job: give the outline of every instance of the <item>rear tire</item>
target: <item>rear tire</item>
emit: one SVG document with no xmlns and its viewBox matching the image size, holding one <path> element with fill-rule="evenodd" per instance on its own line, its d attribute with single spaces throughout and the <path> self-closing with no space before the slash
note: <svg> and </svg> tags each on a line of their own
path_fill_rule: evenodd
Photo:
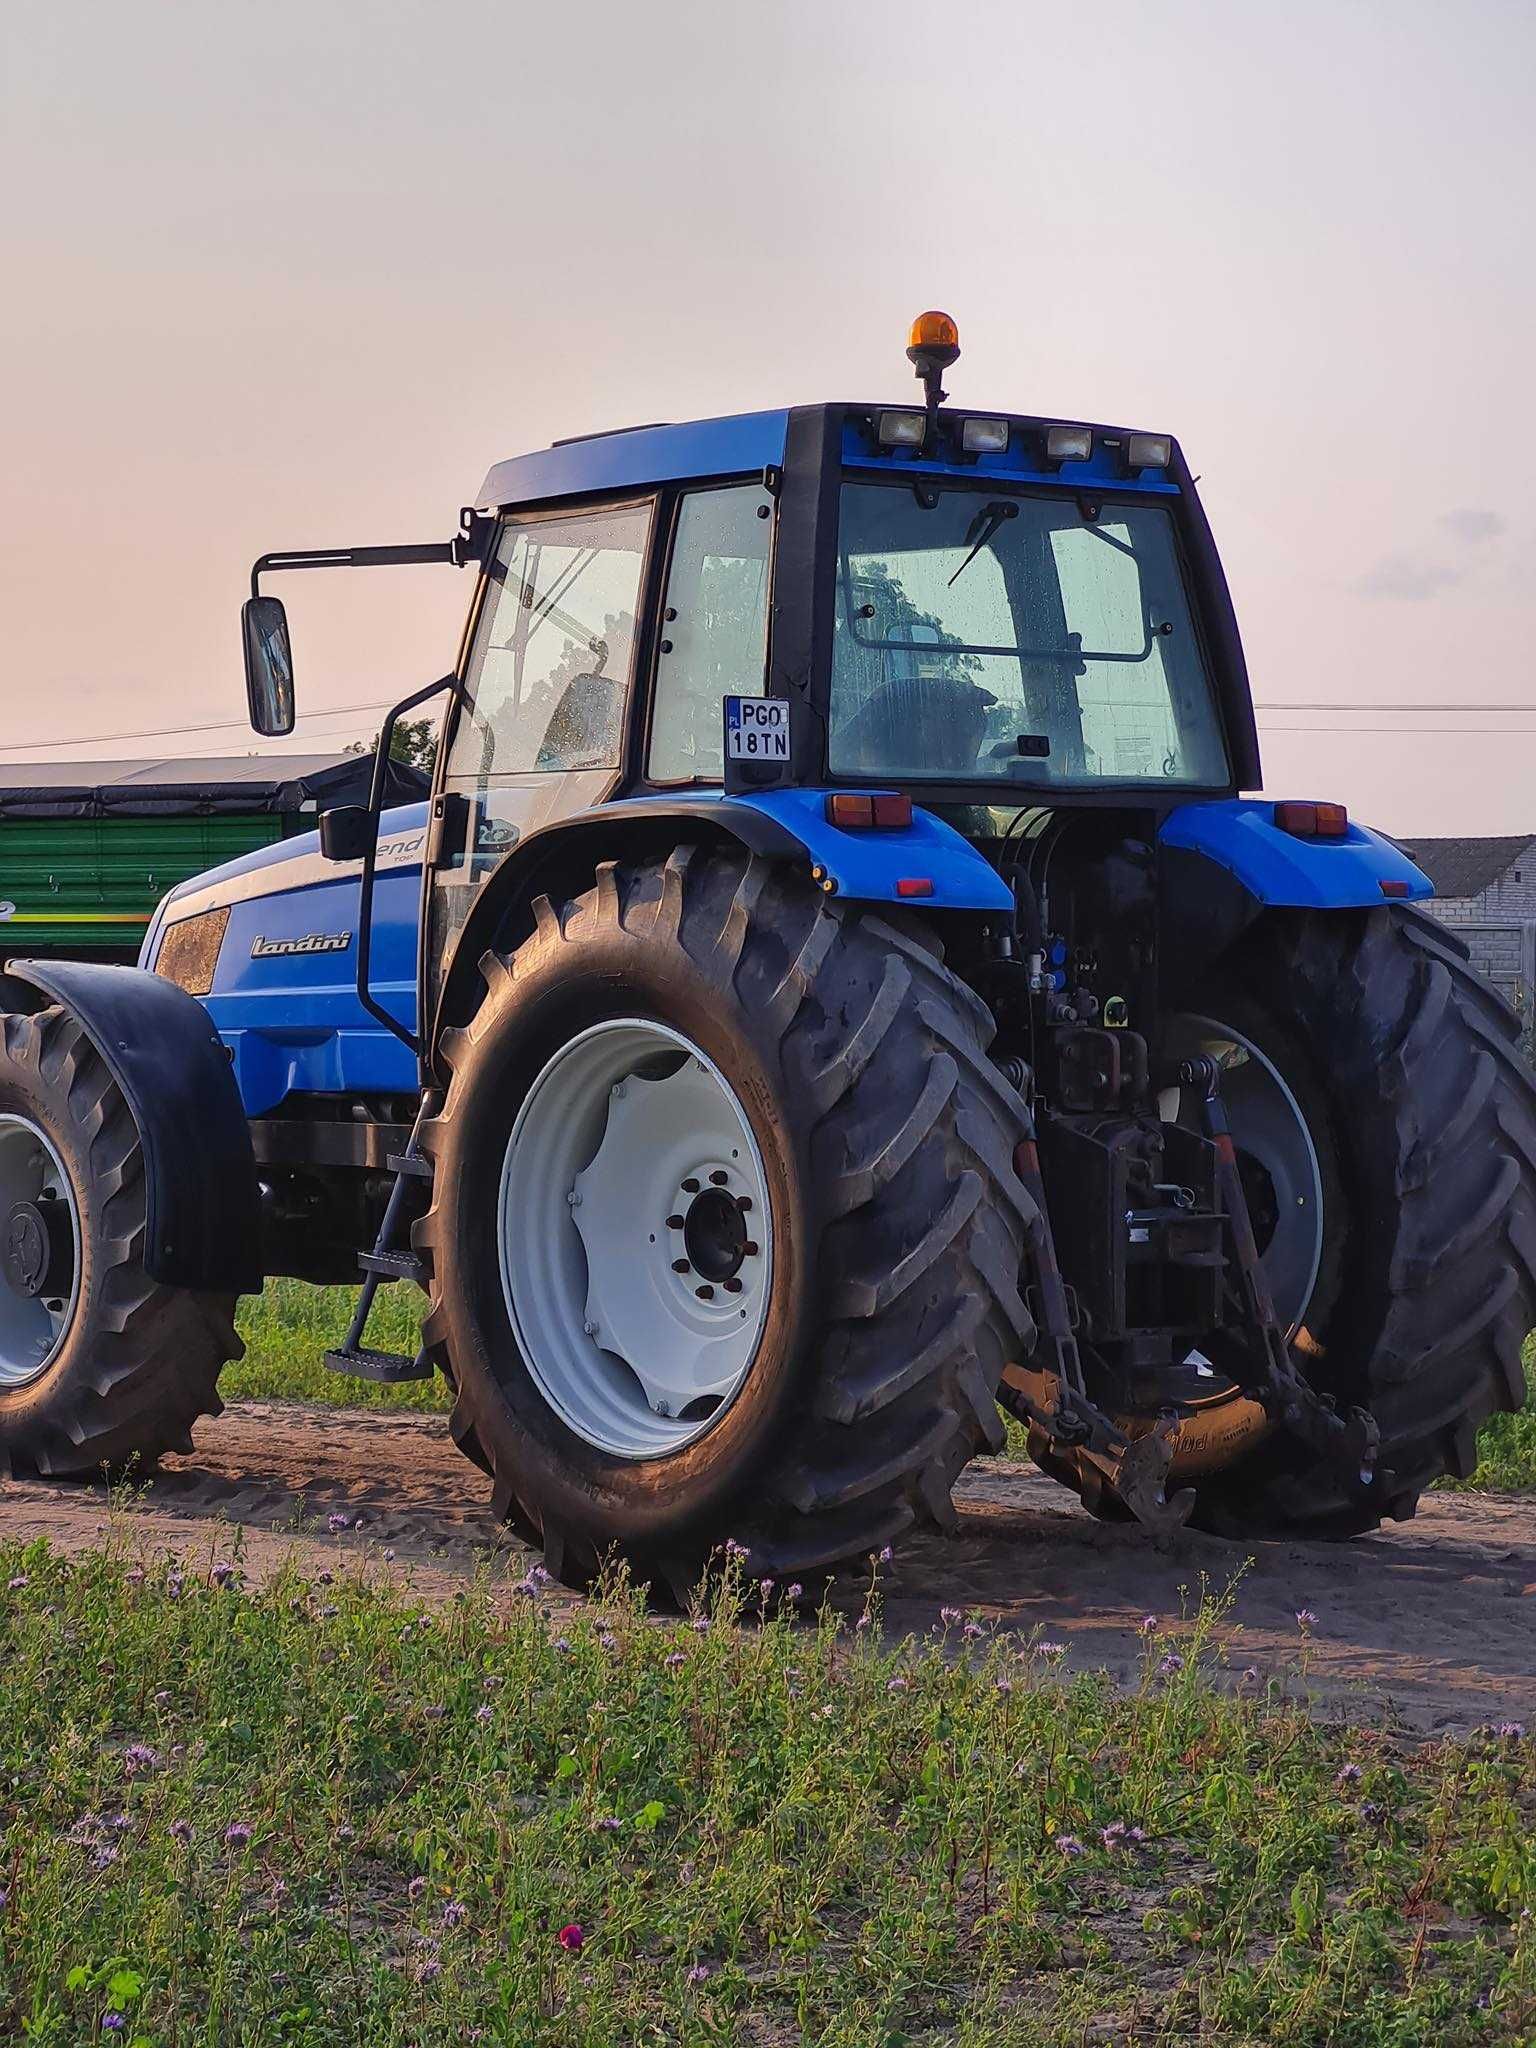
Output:
<svg viewBox="0 0 1536 2048">
<path fill-rule="evenodd" d="M 164 1286 L 143 1272 L 146 1201 L 141 1145 L 131 1111 L 82 1024 L 64 1009 L 54 1006 L 0 1015 L 0 1118 L 8 1138 L 4 1147 L 6 1255 L 0 1275 L 0 1329 L 10 1334 L 0 1357 L 0 1470 L 64 1476 L 149 1465 L 165 1450 L 191 1450 L 190 1426 L 202 1415 L 221 1411 L 215 1385 L 223 1363 L 244 1351 L 233 1325 L 235 1297 Z M 40 1269 L 38 1216 L 52 1209 L 56 1222 L 67 1208 L 74 1228 L 57 1230 L 52 1273 Z"/>
<path fill-rule="evenodd" d="M 918 923 L 834 902 L 778 864 L 687 846 L 658 861 L 601 867 L 592 890 L 559 910 L 539 899 L 535 930 L 511 956 L 486 955 L 484 996 L 472 1022 L 443 1042 L 451 1078 L 441 1113 L 423 1132 L 435 1169 L 432 1208 L 415 1233 L 432 1269 L 426 1343 L 457 1390 L 453 1435 L 494 1476 L 496 1505 L 569 1583 L 586 1584 L 609 1551 L 621 1552 L 639 1575 L 681 1594 L 726 1536 L 746 1544 L 753 1570 L 803 1578 L 880 1548 L 920 1522 L 952 1523 L 951 1483 L 973 1454 L 1005 1441 L 995 1393 L 1004 1362 L 1031 1349 L 1034 1333 L 1016 1281 L 1031 1205 L 1011 1166 L 1022 1106 L 986 1057 L 991 1014 L 943 965 L 932 939 Z M 623 1457 L 562 1419 L 520 1348 L 501 1275 L 497 1193 L 521 1106 L 566 1046 L 619 1018 L 652 1020 L 698 1051 L 748 1118 L 772 1223 L 772 1297 L 745 1377 L 703 1430 L 672 1451 Z M 613 1258 L 642 1263 L 665 1221 L 639 1214 L 611 1229 Z M 546 1191 L 576 1257 L 577 1233 L 563 1185 Z"/>
<path fill-rule="evenodd" d="M 1265 920 L 1229 964 L 1220 987 L 1202 992 L 1190 1005 L 1245 1028 L 1284 1074 L 1306 1114 L 1322 1171 L 1324 1241 L 1317 1279 L 1291 1349 L 1298 1371 L 1341 1405 L 1368 1407 L 1382 1429 L 1376 1482 L 1364 1492 L 1293 1437 L 1272 1429 L 1235 1461 L 1196 1477 L 1194 1523 L 1222 1534 L 1349 1537 L 1414 1513 L 1421 1490 L 1443 1475 L 1467 1477 L 1477 1464 L 1477 1428 L 1494 1413 L 1524 1404 L 1523 1341 L 1536 1322 L 1536 1076 L 1516 1049 L 1520 1020 L 1470 968 L 1461 941 L 1425 912 L 1403 908 L 1356 914 L 1277 914 Z M 1201 1427 L 1242 1440 L 1240 1425 L 1216 1406 Z"/>
</svg>

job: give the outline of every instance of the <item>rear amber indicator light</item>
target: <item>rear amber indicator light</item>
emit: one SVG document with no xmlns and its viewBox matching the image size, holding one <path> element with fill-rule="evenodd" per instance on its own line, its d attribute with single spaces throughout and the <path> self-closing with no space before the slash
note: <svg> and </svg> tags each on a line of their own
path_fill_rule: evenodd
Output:
<svg viewBox="0 0 1536 2048">
<path fill-rule="evenodd" d="M 909 795 L 893 794 L 876 794 L 873 798 L 873 820 L 876 827 L 882 829 L 907 829 L 912 823 L 912 803 Z"/>
<path fill-rule="evenodd" d="M 1306 838 L 1344 838 L 1348 831 L 1348 814 L 1345 805 L 1328 802 L 1283 801 L 1275 804 L 1274 821 L 1278 828 L 1294 836 Z"/>
</svg>

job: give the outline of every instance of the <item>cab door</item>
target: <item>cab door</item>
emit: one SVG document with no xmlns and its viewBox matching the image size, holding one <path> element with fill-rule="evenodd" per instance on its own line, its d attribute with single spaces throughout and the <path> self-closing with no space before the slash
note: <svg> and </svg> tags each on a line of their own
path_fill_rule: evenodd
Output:
<svg viewBox="0 0 1536 2048">
<path fill-rule="evenodd" d="M 585 811 L 609 796 L 621 772 L 629 701 L 634 686 L 645 574 L 655 520 L 655 499 L 509 517 L 502 522 L 487 561 L 466 657 L 462 690 L 450 715 L 436 790 L 456 802 L 427 881 L 422 1020 L 432 1017 L 448 960 L 480 887 L 522 838 L 563 817 Z"/>
</svg>

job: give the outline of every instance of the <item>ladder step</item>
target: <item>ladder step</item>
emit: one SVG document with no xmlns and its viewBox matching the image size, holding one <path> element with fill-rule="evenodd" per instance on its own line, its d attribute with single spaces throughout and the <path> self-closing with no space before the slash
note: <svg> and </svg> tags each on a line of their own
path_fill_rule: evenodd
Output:
<svg viewBox="0 0 1536 2048">
<path fill-rule="evenodd" d="M 377 1251 L 358 1254 L 359 1267 L 366 1273 L 375 1273 L 387 1279 L 401 1279 L 425 1282 L 426 1270 L 423 1260 L 411 1250 Z"/>
<path fill-rule="evenodd" d="M 392 1383 L 432 1378 L 434 1368 L 421 1351 L 414 1358 L 398 1353 L 386 1352 L 360 1345 L 352 1349 L 343 1347 L 324 1352 L 323 1361 L 326 1368 L 338 1373 L 380 1383 Z"/>
<path fill-rule="evenodd" d="M 389 1169 L 397 1173 L 430 1180 L 433 1176 L 434 1170 L 432 1162 L 423 1156 L 404 1154 L 390 1154 L 385 1161 Z"/>
</svg>

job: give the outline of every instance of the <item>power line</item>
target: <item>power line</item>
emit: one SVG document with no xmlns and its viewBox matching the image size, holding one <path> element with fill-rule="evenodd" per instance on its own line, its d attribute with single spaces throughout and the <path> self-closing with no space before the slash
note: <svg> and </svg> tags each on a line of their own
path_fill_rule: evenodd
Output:
<svg viewBox="0 0 1536 2048">
<path fill-rule="evenodd" d="M 161 728 L 150 728 L 93 735 L 75 735 L 65 739 L 16 742 L 0 742 L 0 752 L 36 751 L 154 737 L 178 736 L 198 732 L 226 730 L 245 726 L 248 722 L 241 717 L 223 720 L 197 723 L 182 723 Z M 298 714 L 298 719 L 309 724 L 323 719 L 346 718 L 389 709 L 389 700 L 378 703 L 349 706 L 321 707 Z"/>
</svg>

